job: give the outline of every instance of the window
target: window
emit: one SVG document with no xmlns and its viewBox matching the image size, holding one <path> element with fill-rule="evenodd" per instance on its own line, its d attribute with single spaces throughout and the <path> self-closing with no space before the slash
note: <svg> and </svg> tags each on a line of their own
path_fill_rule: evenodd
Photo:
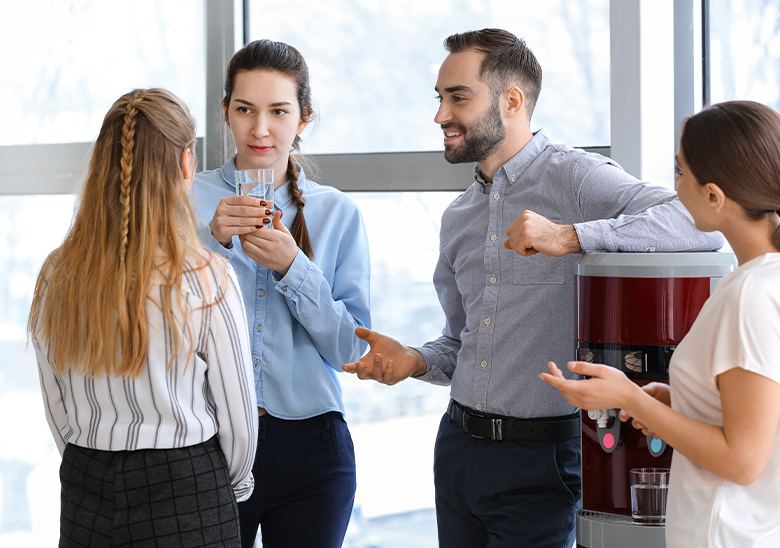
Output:
<svg viewBox="0 0 780 548">
<path fill-rule="evenodd" d="M 201 127 L 205 119 L 203 1 L 168 0 L 164 2 L 123 0 L 104 2 L 96 0 L 29 0 L 3 3 L 0 21 L 0 48 L 3 52 L 0 91 L 0 146 L 89 141 L 94 140 L 107 110 L 120 95 L 136 87 L 165 87 L 189 103 Z"/>
<path fill-rule="evenodd" d="M 609 145 L 609 2 L 605 0 L 564 0 L 534 3 L 532 7 L 514 0 L 462 0 L 371 2 L 304 0 L 292 3 L 250 0 L 250 39 L 268 38 L 288 43 L 299 49 L 309 64 L 319 127 L 303 140 L 306 153 L 419 151 L 443 149 L 441 133 L 433 121 L 437 107 L 434 88 L 440 64 L 447 54 L 441 43 L 449 34 L 487 27 L 505 28 L 524 38 L 544 69 L 542 92 L 532 122 L 533 128 L 545 127 L 556 140 L 578 146 Z"/>
<path fill-rule="evenodd" d="M 0 446 L 0 545 L 40 547 L 56 545 L 59 534 L 59 487 L 58 474 L 60 457 L 46 422 L 33 349 L 27 346 L 26 323 L 35 282 L 41 264 L 48 254 L 60 244 L 70 224 L 74 201 L 72 195 L 52 195 L 48 196 L 0 196 L 0 281 L 0 352 L 4 363 L 0 371 L 0 411 L 6 418 L 3 442 Z"/>
<path fill-rule="evenodd" d="M 715 103 L 728 100 L 747 99 L 763 103 L 780 111 L 780 6 L 775 0 L 709 0 L 709 22 L 710 58 L 708 62 L 709 70 L 710 102 Z"/>
</svg>

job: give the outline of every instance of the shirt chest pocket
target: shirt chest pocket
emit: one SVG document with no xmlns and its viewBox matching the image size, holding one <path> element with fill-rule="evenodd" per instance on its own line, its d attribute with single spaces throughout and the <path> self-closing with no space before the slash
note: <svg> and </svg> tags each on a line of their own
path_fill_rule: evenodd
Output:
<svg viewBox="0 0 780 548">
<path fill-rule="evenodd" d="M 525 257 L 513 252 L 513 283 L 519 285 L 548 285 L 563 284 L 564 280 L 564 257 L 552 257 L 539 253 L 529 257 Z"/>
</svg>

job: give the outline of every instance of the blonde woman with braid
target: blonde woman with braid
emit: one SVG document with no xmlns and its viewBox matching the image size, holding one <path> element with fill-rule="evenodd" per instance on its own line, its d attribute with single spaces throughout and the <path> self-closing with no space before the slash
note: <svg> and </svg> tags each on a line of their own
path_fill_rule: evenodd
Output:
<svg viewBox="0 0 780 548">
<path fill-rule="evenodd" d="M 183 102 L 163 89 L 135 90 L 119 98 L 106 115 L 95 146 L 74 222 L 62 245 L 47 258 L 38 277 L 28 325 L 38 360 L 46 417 L 61 455 L 61 547 L 163 546 L 168 547 L 239 547 L 237 501 L 247 499 L 254 488 L 251 467 L 256 445 L 257 413 L 250 360 L 248 330 L 235 273 L 225 260 L 200 246 L 189 196 L 195 165 L 195 122 Z"/>
<path fill-rule="evenodd" d="M 208 248 L 229 258 L 237 273 L 245 301 L 252 340 L 252 360 L 260 421 L 257 453 L 253 471 L 258 486 L 249 500 L 239 504 L 242 546 L 252 547 L 260 525 L 264 547 L 326 548 L 341 547 L 351 512 L 356 485 L 354 452 L 336 374 L 343 364 L 359 358 L 366 347 L 354 334 L 356 328 L 369 326 L 369 261 L 367 237 L 359 210 L 345 194 L 307 179 L 292 151 L 298 152 L 301 133 L 313 117 L 308 69 L 301 53 L 287 44 L 265 40 L 250 43 L 235 54 L 228 64 L 223 104 L 226 123 L 234 138 L 237 153 L 222 168 L 197 175 L 193 188 L 194 199 L 203 230 L 202 239 Z M 260 199 L 236 195 L 236 169 L 272 168 L 275 177 L 274 212 Z"/>
</svg>

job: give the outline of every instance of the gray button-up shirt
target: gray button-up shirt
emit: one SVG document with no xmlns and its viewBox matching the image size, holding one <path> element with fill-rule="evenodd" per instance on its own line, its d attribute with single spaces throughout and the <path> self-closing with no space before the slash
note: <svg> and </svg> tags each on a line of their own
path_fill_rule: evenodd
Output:
<svg viewBox="0 0 780 548">
<path fill-rule="evenodd" d="M 523 257 L 503 246 L 508 227 L 526 208 L 561 224 L 574 225 L 583 250 L 627 251 L 642 252 L 703 251 L 719 249 L 725 241 L 719 233 L 706 234 L 696 230 L 691 218 L 672 190 L 640 183 L 606 157 L 551 143 L 544 129 L 496 173 L 492 184 L 484 181 L 475 165 L 475 182 L 449 206 L 442 216 L 439 259 L 433 280 L 447 320 L 441 337 L 418 348 L 428 364 L 428 372 L 419 379 L 438 384 L 451 384 L 451 397 L 462 405 L 483 412 L 522 418 L 565 415 L 577 411 L 561 397 L 558 391 L 537 378 L 551 359 L 561 366 L 574 357 L 576 267 L 581 255 Z"/>
</svg>

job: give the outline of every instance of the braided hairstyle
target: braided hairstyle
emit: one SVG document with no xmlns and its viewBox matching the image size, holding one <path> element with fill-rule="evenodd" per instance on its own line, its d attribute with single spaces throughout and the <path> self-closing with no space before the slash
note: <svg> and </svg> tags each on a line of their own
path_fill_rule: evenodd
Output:
<svg viewBox="0 0 780 548">
<path fill-rule="evenodd" d="M 186 104 L 165 89 L 135 89 L 120 97 L 106 114 L 94 148 L 73 223 L 62 245 L 47 258 L 38 277 L 28 325 L 30 334 L 48 342 L 55 367 L 62 373 L 70 369 L 94 375 L 107 374 L 138 377 L 147 361 L 149 327 L 146 312 L 153 283 L 161 283 L 162 294 L 152 299 L 162 312 L 168 325 L 179 326 L 184 305 L 180 289 L 184 274 L 208 265 L 208 256 L 198 242 L 195 219 L 189 200 L 189 185 L 185 182 L 183 160 L 188 157 L 193 158 L 197 128 Z M 184 333 L 177 328 L 172 330 L 172 342 L 177 349 Z"/>
<path fill-rule="evenodd" d="M 741 206 L 749 217 L 755 220 L 780 214 L 780 114 L 767 106 L 753 101 L 729 101 L 710 106 L 684 121 L 680 143 L 680 150 L 697 182 L 701 185 L 711 182 L 719 186 L 726 196 Z M 780 226 L 773 234 L 773 245 L 780 251 Z"/>
<path fill-rule="evenodd" d="M 291 78 L 296 86 L 298 105 L 300 109 L 302 121 L 310 122 L 314 115 L 312 107 L 311 92 L 308 67 L 302 55 L 296 48 L 284 43 L 264 39 L 251 42 L 235 53 L 228 63 L 224 87 L 225 95 L 222 104 L 227 122 L 227 113 L 233 91 L 236 76 L 243 71 L 264 70 L 279 72 Z M 300 155 L 290 154 L 286 172 L 290 195 L 298 210 L 292 224 L 291 233 L 300 249 L 310 258 L 314 257 L 312 246 L 304 215 L 305 200 L 297 183 L 300 172 L 299 164 L 301 159 Z M 292 152 L 300 153 L 301 138 L 297 134 L 292 145 Z"/>
</svg>

